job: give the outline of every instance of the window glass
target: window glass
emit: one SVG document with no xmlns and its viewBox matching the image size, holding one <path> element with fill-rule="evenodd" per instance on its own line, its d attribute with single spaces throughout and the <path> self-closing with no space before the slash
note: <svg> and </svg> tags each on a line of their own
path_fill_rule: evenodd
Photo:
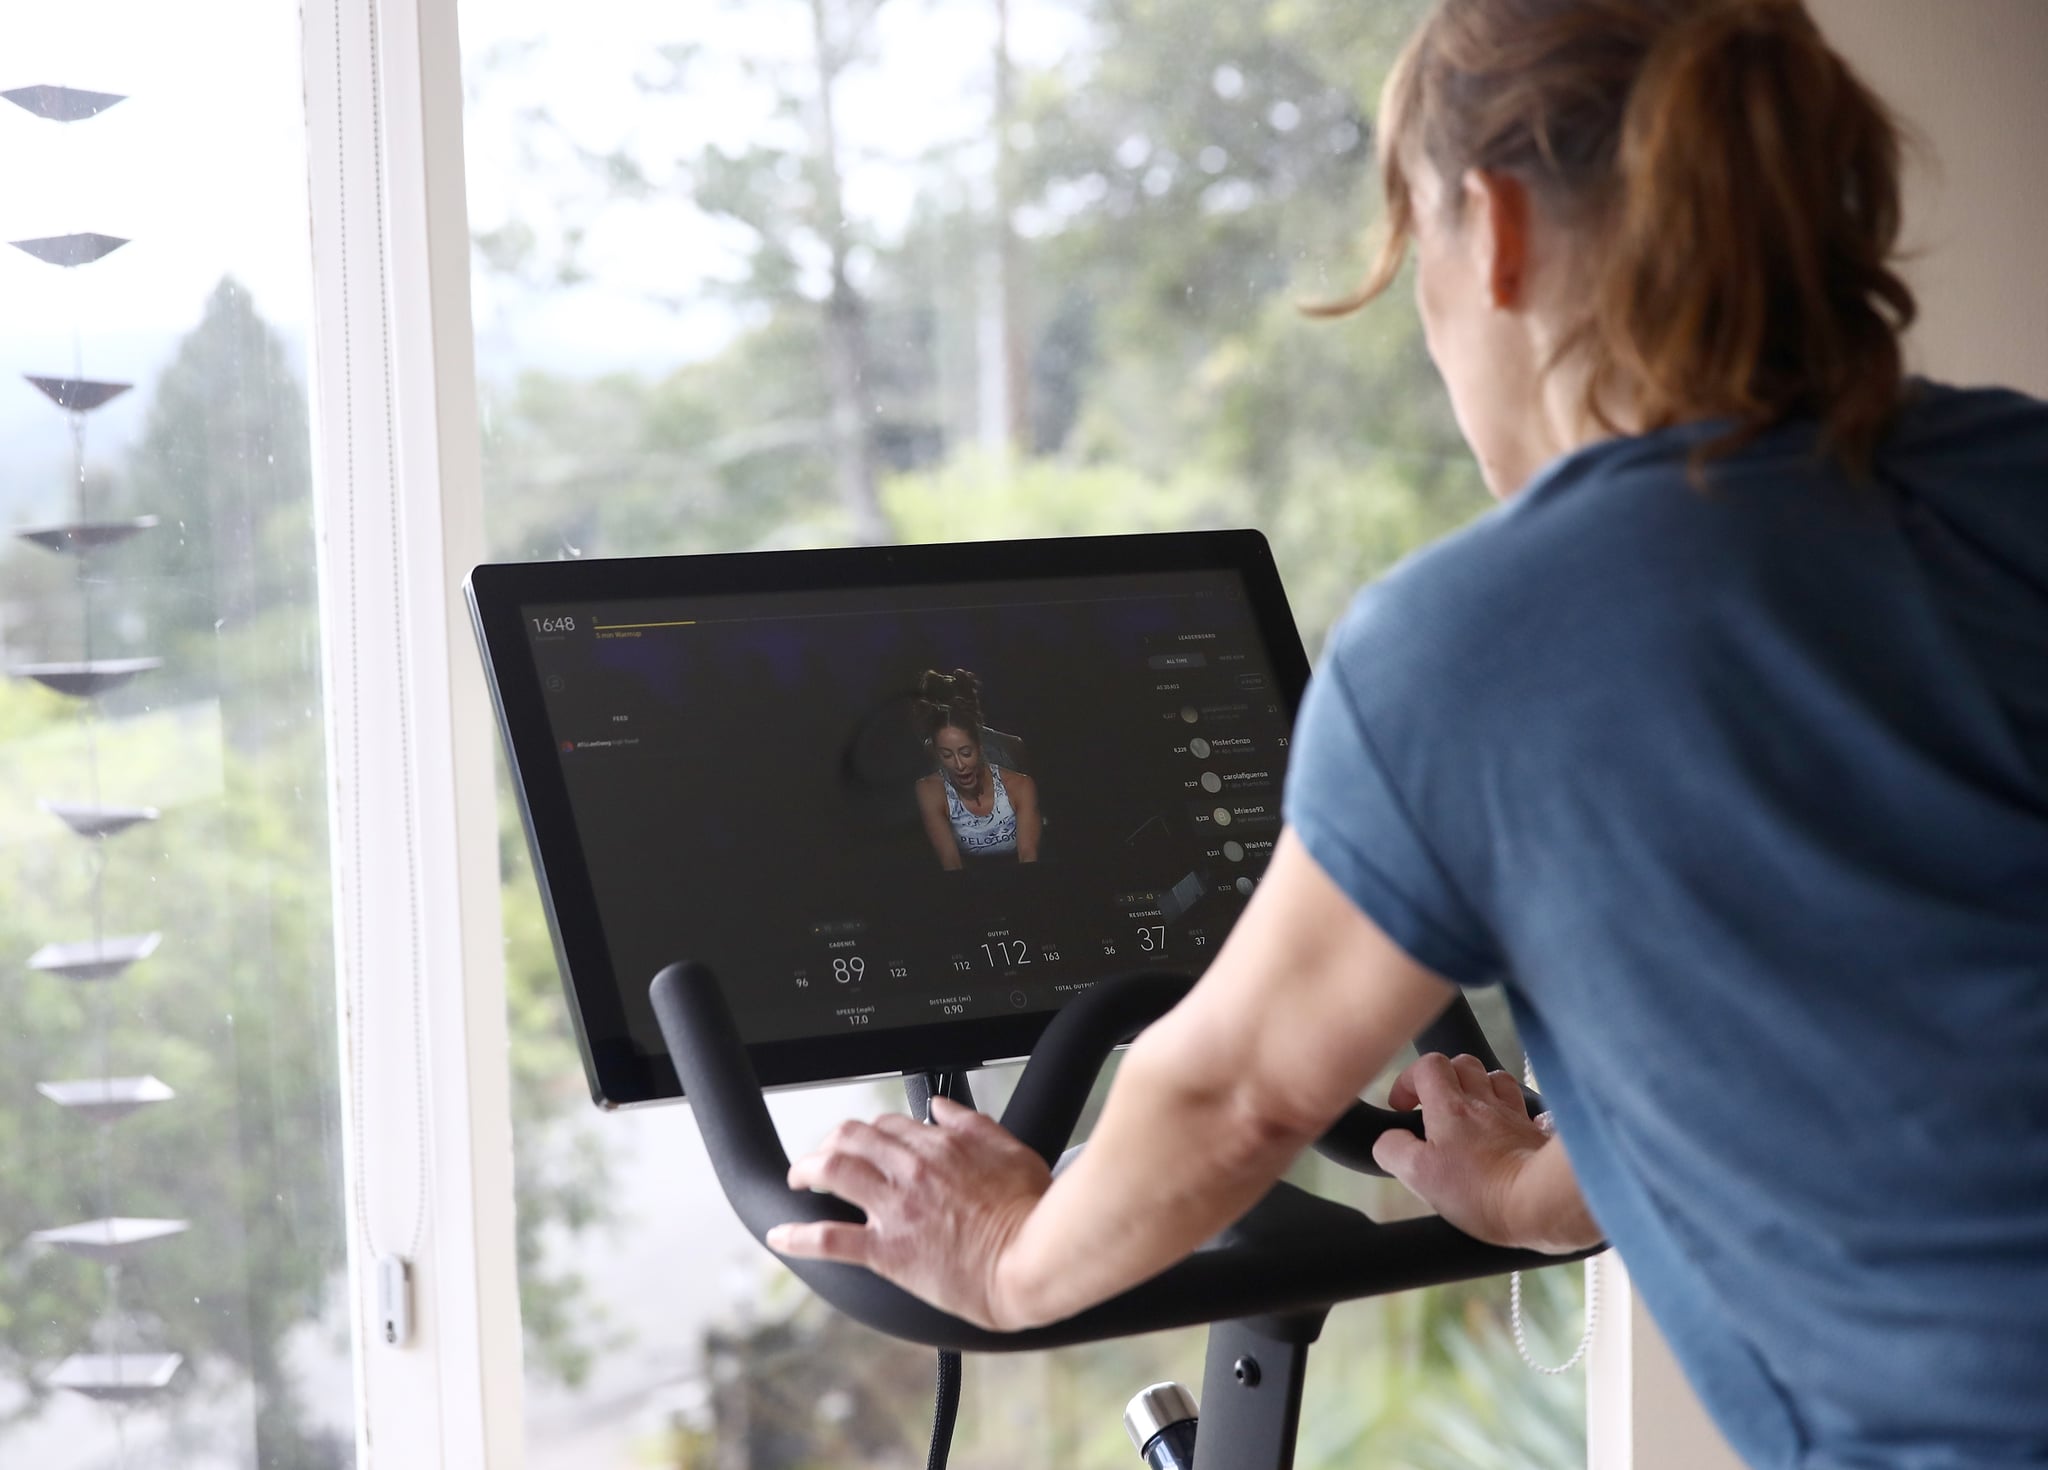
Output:
<svg viewBox="0 0 2048 1470">
<path fill-rule="evenodd" d="M 1487 504 L 1403 291 L 1360 316 L 1320 323 L 1299 308 L 1346 294 L 1363 274 L 1375 193 L 1371 105 L 1421 1 L 1253 0 L 758 0 L 677 8 L 647 0 L 461 0 L 488 538 L 496 558 L 533 559 L 1252 525 L 1269 535 L 1312 650 L 1358 584 Z M 876 1339 L 822 1309 L 744 1235 L 717 1192 L 687 1116 L 671 1110 L 599 1117 L 585 1101 L 549 944 L 508 800 L 504 831 L 531 1454 L 536 1467 L 630 1463 L 908 1465 L 921 1460 L 931 1392 L 929 1353 Z M 1506 1281 L 1339 1308 L 1313 1361 L 1299 1463 L 1447 1465 L 1582 1465 L 1582 1382 L 1531 1374 L 1508 1336 Z M 1126 1395 L 1165 1376 L 1200 1382 L 1200 1333 L 971 1363 L 956 1465 L 1134 1464 L 1117 1419 Z M 1562 1361 L 1578 1334 L 1579 1273 L 1567 1267 L 1528 1284 L 1531 1347 Z M 801 1147 L 841 1116 L 901 1104 L 889 1090 L 860 1087 L 777 1098 L 785 1139 Z M 1316 1186 L 1384 1211 L 1402 1208 L 1397 1189 L 1307 1162 Z M 985 1105 L 1008 1084 L 983 1076 Z"/>
<path fill-rule="evenodd" d="M 0 15 L 0 154 L 9 164 L 0 207 L 0 664 L 0 921 L 8 1019 L 0 1031 L 0 1463 L 58 1470 L 142 1465 L 344 1467 L 354 1454 L 306 374 L 310 292 L 298 10 L 263 0 L 219 0 L 197 26 L 189 9 L 136 0 L 9 6 Z"/>
</svg>

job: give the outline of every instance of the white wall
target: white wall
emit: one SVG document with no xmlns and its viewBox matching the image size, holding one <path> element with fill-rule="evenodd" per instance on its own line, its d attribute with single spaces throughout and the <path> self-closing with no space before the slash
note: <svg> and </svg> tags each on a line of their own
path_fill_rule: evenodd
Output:
<svg viewBox="0 0 2048 1470">
<path fill-rule="evenodd" d="M 2048 0 L 1808 0 L 1824 28 L 1871 85 L 1918 129 L 1928 148 L 1909 176 L 1907 242 L 1916 255 L 1907 272 L 1920 297 L 1924 317 L 1913 334 L 1916 366 L 1957 382 L 1999 382 L 2048 397 L 2048 287 L 2042 276 L 2048 253 L 2048 168 L 2041 142 L 2048 133 Z"/>
<path fill-rule="evenodd" d="M 2002 383 L 2048 398 L 2048 152 L 2048 0 L 1808 0 L 1810 10 L 1864 78 L 1916 129 L 1922 144 L 1908 174 L 1906 244 L 1912 255 L 1906 271 L 1923 313 L 1910 339 L 1914 369 L 1957 383 Z M 1589 1370 L 1599 1382 L 1589 1437 L 1590 1470 L 1737 1470 L 1739 1462 L 1706 1419 L 1621 1271 L 1607 1261 L 1602 1329 Z"/>
</svg>

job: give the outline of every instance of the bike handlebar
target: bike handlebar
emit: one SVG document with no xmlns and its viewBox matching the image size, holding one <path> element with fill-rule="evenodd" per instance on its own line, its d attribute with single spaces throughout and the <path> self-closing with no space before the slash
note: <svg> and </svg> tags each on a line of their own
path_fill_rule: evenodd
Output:
<svg viewBox="0 0 2048 1470">
<path fill-rule="evenodd" d="M 1015 1333 L 993 1332 L 941 1312 L 862 1268 L 807 1260 L 784 1261 L 807 1286 L 847 1315 L 893 1336 L 937 1347 L 981 1351 L 1034 1350 L 1219 1320 L 1320 1307 L 1342 1300 L 1556 1263 L 1562 1258 L 1482 1244 L 1435 1217 L 1379 1224 L 1357 1211 L 1282 1184 L 1212 1243 L 1142 1284 L 1062 1322 Z M 665 967 L 650 987 L 655 1014 L 721 1185 L 742 1221 L 758 1241 L 778 1223 L 865 1219 L 860 1209 L 835 1197 L 787 1187 L 788 1160 L 720 984 L 708 966 L 686 962 Z M 1153 972 L 1100 983 L 1060 1010 L 1033 1051 L 1001 1122 L 1050 1164 L 1066 1145 L 1098 1071 L 1112 1050 L 1177 1003 L 1190 986 L 1183 977 Z M 1326 1154 L 1350 1165 L 1389 1126 L 1421 1133 L 1419 1114 L 1401 1114 L 1359 1103 L 1317 1144 Z"/>
</svg>

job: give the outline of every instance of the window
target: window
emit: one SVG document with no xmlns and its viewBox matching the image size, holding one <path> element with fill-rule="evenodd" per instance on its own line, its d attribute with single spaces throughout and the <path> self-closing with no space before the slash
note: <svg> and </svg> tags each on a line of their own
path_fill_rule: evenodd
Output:
<svg viewBox="0 0 2048 1470">
<path fill-rule="evenodd" d="M 468 164 L 488 541 L 503 560 L 1255 524 L 1271 537 L 1312 647 L 1362 580 L 1486 504 L 1405 299 L 1338 323 L 1311 323 L 1297 308 L 1355 285 L 1373 196 L 1371 101 L 1421 5 L 1109 0 L 764 0 L 684 8 L 621 0 L 560 7 L 462 0 Z M 600 1118 L 587 1107 L 523 846 L 508 806 L 504 834 L 530 1462 L 537 1467 L 630 1463 L 908 1465 L 919 1458 L 930 1393 L 928 1354 L 865 1335 L 808 1300 L 731 1221 L 686 1119 L 663 1111 Z M 1585 1462 L 1581 1380 L 1537 1378 L 1516 1359 L 1499 1281 L 1339 1309 L 1311 1374 L 1301 1451 L 1304 1466 L 1387 1463 L 1570 1466 Z M 1119 1397 L 1163 1376 L 1200 1382 L 1196 1332 L 972 1365 L 956 1464 L 1124 1464 Z M 1532 1348 L 1563 1360 L 1578 1332 L 1579 1273 L 1571 1267 L 1530 1283 Z M 887 1091 L 781 1097 L 784 1136 L 800 1145 L 839 1117 L 892 1104 Z M 1393 1209 L 1395 1191 L 1309 1163 L 1320 1187 Z"/>
<path fill-rule="evenodd" d="M 224 0 L 198 28 L 176 7 L 112 0 L 95 7 L 9 7 L 0 148 L 10 165 L 0 232 L 0 437 L 9 471 L 0 494 L 0 868 L 0 943 L 9 995 L 0 1058 L 0 1461 L 52 1468 L 189 1462 L 325 1469 L 354 1463 L 354 1392 L 350 1360 L 306 356 L 311 307 L 297 8 Z"/>
</svg>

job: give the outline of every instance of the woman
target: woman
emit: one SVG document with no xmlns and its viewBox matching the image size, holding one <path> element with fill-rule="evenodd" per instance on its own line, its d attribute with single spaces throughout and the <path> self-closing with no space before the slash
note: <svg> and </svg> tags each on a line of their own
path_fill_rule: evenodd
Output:
<svg viewBox="0 0 2048 1470">
<path fill-rule="evenodd" d="M 1390 1133 L 1377 1157 L 1445 1216 L 1481 1239 L 1557 1251 L 1611 1239 L 1730 1444 L 1757 1467 L 2005 1467 L 2048 1463 L 2048 408 L 2019 396 L 1906 382 L 1898 342 L 1913 302 L 1890 266 L 1898 226 L 1896 130 L 1794 0 L 1441 0 L 1410 44 L 1383 98 L 1380 151 L 1393 237 L 1361 304 L 1388 284 L 1409 245 L 1428 343 L 1499 509 L 1369 587 L 1333 638 L 1302 715 L 1288 786 L 1289 827 L 1256 898 L 1192 996 L 1130 1049 L 1089 1147 L 1057 1182 L 993 1123 L 961 1110 L 845 1127 L 790 1174 L 862 1205 L 868 1224 L 783 1227 L 777 1249 L 865 1263 L 951 1310 L 1006 1329 L 1060 1318 L 1158 1271 L 1249 1205 L 1460 985 L 1503 983 L 1559 1125 L 1553 1141 L 1521 1118 L 1510 1080 L 1467 1058 L 1421 1058 L 1393 1090 L 1424 1111 L 1428 1141 Z"/>
<path fill-rule="evenodd" d="M 964 668 L 947 675 L 931 669 L 921 677 L 917 713 L 938 770 L 917 780 L 915 790 L 927 835 L 944 869 L 959 870 L 966 860 L 1009 858 L 1026 863 L 1037 861 L 1041 827 L 1034 781 L 1021 771 L 1005 771 L 987 758 L 987 732 L 982 722 L 979 679 Z"/>
</svg>

